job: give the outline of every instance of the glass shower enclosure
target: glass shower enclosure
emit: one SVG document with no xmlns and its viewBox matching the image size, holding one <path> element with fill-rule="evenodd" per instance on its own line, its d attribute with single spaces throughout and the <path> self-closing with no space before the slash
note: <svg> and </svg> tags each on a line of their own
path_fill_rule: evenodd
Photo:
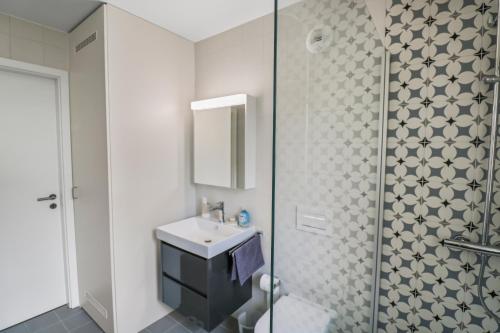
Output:
<svg viewBox="0 0 500 333">
<path fill-rule="evenodd" d="M 384 126 L 386 122 L 384 113 L 385 55 L 382 36 L 365 1 L 339 0 L 305 0 L 280 9 L 277 16 L 275 116 L 274 231 L 273 272 L 282 282 L 283 291 L 292 306 L 280 307 L 287 301 L 280 299 L 273 308 L 273 332 L 369 332 L 373 322 L 376 271 L 377 225 L 380 211 L 383 162 L 385 150 Z"/>
<path fill-rule="evenodd" d="M 499 85 L 498 0 L 275 0 L 275 56 L 272 274 L 280 280 L 281 295 L 272 298 L 270 330 L 275 333 L 378 332 L 500 332 L 500 154 L 496 137 Z"/>
</svg>

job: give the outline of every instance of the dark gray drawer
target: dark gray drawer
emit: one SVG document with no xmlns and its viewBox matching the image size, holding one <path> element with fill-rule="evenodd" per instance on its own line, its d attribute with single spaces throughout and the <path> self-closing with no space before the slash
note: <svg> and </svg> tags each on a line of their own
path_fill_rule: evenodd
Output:
<svg viewBox="0 0 500 333">
<path fill-rule="evenodd" d="M 163 272 L 173 279 L 178 281 L 187 286 L 201 293 L 206 296 L 207 294 L 207 285 L 208 281 L 207 276 L 207 261 L 204 259 L 193 254 L 185 252 L 165 243 L 162 243 L 162 268 Z"/>
<path fill-rule="evenodd" d="M 208 323 L 209 317 L 209 311 L 207 298 L 187 288 L 173 280 L 163 275 L 163 302 L 183 314 L 189 316 L 193 316 L 204 323 Z"/>
</svg>

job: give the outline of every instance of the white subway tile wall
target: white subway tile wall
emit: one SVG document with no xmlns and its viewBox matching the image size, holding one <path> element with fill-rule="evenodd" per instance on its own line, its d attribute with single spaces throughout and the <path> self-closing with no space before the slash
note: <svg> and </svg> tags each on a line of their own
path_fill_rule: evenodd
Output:
<svg viewBox="0 0 500 333">
<path fill-rule="evenodd" d="M 67 33 L 55 30 L 27 21 L 6 15 L 0 13 L 0 57 L 9 58 L 15 60 L 66 70 L 69 70 L 69 36 Z"/>
</svg>

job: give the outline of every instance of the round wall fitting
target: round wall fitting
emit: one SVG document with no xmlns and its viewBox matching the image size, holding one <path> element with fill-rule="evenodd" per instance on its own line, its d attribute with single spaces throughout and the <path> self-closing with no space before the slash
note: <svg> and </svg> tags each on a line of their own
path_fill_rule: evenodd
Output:
<svg viewBox="0 0 500 333">
<path fill-rule="evenodd" d="M 306 47 L 310 52 L 315 54 L 323 51 L 328 48 L 331 44 L 333 40 L 333 31 L 330 27 L 325 25 L 320 27 L 313 28 L 308 34 L 306 40 Z"/>
</svg>

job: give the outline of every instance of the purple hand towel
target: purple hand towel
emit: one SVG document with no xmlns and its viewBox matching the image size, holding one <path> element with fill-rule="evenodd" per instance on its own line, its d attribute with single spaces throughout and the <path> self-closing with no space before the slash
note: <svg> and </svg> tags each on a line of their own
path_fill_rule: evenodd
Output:
<svg viewBox="0 0 500 333">
<path fill-rule="evenodd" d="M 239 280 L 241 286 L 260 268 L 264 265 L 264 260 L 261 247 L 261 238 L 258 233 L 237 248 L 232 254 L 232 270 L 231 279 L 234 281 Z"/>
</svg>

